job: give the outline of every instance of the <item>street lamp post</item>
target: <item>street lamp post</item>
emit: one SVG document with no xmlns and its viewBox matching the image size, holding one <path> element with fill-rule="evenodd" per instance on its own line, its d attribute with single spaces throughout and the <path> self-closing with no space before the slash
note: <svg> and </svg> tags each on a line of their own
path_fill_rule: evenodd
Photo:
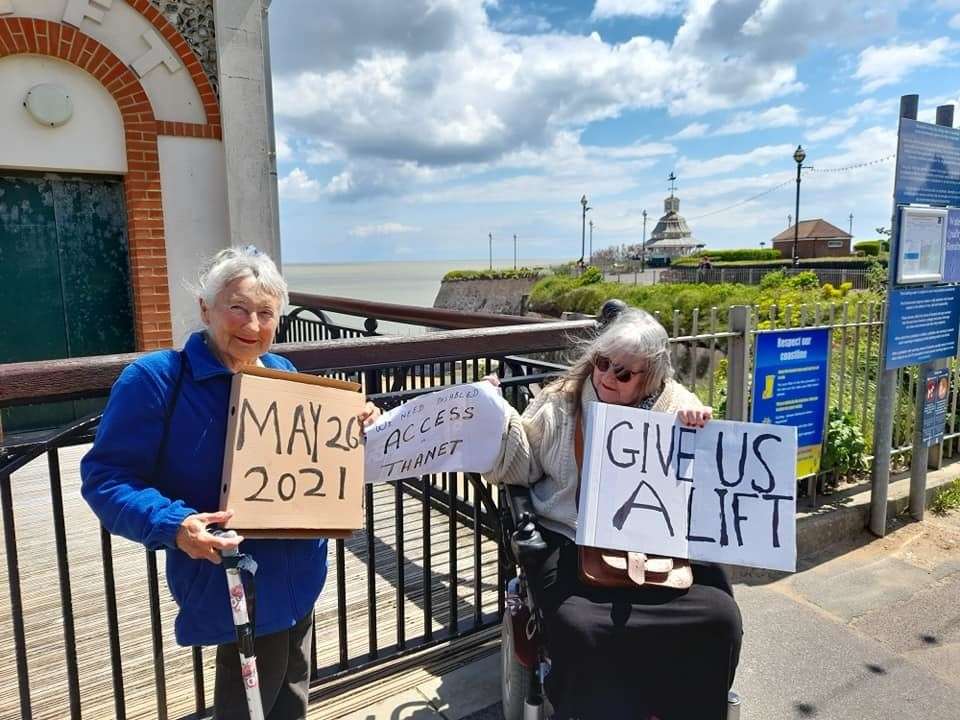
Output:
<svg viewBox="0 0 960 720">
<path fill-rule="evenodd" d="M 641 273 L 645 273 L 645 255 L 646 233 L 647 216 L 647 212 L 645 209 L 642 211 L 643 225 L 642 237 L 641 252 Z"/>
<path fill-rule="evenodd" d="M 513 236 L 514 244 L 514 269 L 517 270 L 518 254 L 517 235 L 515 232 Z"/>
<path fill-rule="evenodd" d="M 582 234 L 581 255 L 579 260 L 579 264 L 581 268 L 584 266 L 586 235 L 586 213 L 593 208 L 588 206 L 588 201 L 584 193 L 581 199 L 580 203 L 582 207 Z"/>
<path fill-rule="evenodd" d="M 492 232 L 488 233 L 489 243 L 489 267 L 492 271 Z"/>
<path fill-rule="evenodd" d="M 796 188 L 795 220 L 794 229 L 793 260 L 794 267 L 799 263 L 798 246 L 799 220 L 799 202 L 802 164 L 806 157 L 806 153 L 799 144 L 793 155 L 793 157 L 797 165 Z"/>
<path fill-rule="evenodd" d="M 589 223 L 590 230 L 589 243 L 589 263 L 593 264 L 592 263 L 592 254 L 593 236 L 594 222 L 591 220 Z"/>
</svg>

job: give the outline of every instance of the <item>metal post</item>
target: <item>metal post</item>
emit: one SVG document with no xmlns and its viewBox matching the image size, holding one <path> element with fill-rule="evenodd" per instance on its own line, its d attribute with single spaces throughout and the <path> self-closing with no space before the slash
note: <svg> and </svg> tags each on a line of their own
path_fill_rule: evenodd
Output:
<svg viewBox="0 0 960 720">
<path fill-rule="evenodd" d="M 488 233 L 489 243 L 489 267 L 491 271 L 492 269 L 492 233 Z"/>
<path fill-rule="evenodd" d="M 592 250 L 593 232 L 594 224 L 592 220 L 589 223 L 590 230 L 589 245 L 589 263 L 593 264 L 592 263 Z"/>
<path fill-rule="evenodd" d="M 793 156 L 797 164 L 796 190 L 795 207 L 794 240 L 793 251 L 793 264 L 795 268 L 799 260 L 798 244 L 799 222 L 799 204 L 801 177 L 802 164 L 805 158 L 805 154 L 799 145 Z"/>
<path fill-rule="evenodd" d="M 947 359 L 940 359 L 922 364 L 918 367 L 918 373 L 915 404 L 915 414 L 913 444 L 913 451 L 911 457 L 911 471 L 909 505 L 911 516 L 916 520 L 923 520 L 926 501 L 926 480 L 930 456 L 930 450 L 923 441 L 923 407 L 925 399 L 925 378 L 931 372 L 938 369 L 946 369 L 948 365 Z M 953 105 L 937 107 L 936 124 L 942 126 L 953 127 Z"/>
<path fill-rule="evenodd" d="M 588 201 L 585 194 L 581 197 L 582 215 L 582 230 L 581 255 L 579 261 L 579 266 L 582 268 L 584 264 L 586 245 L 586 212 L 591 209 L 588 205 Z"/>
<path fill-rule="evenodd" d="M 748 416 L 747 391 L 750 375 L 749 353 L 752 337 L 750 308 L 746 306 L 734 306 L 730 308 L 728 323 L 730 332 L 737 333 L 735 337 L 730 337 L 728 343 L 727 402 L 725 420 L 747 421 Z"/>
<path fill-rule="evenodd" d="M 885 535 L 891 459 L 894 407 L 896 394 L 896 370 L 886 369 L 884 361 L 886 353 L 886 330 L 889 319 L 889 301 L 884 306 L 880 353 L 880 362 L 883 369 L 879 377 L 874 426 L 874 460 L 871 478 L 871 503 L 869 519 L 869 530 L 879 538 Z M 894 203 L 891 225 L 891 249 L 888 267 L 888 290 L 894 286 L 896 241 L 898 230 L 898 214 Z M 919 95 L 906 95 L 901 97 L 899 118 L 916 119 L 919 99 Z"/>
<path fill-rule="evenodd" d="M 518 254 L 517 235 L 515 232 L 513 236 L 514 244 L 514 270 L 518 269 L 517 268 L 518 260 Z"/>
<path fill-rule="evenodd" d="M 641 251 L 641 273 L 645 273 L 645 255 L 646 233 L 647 215 L 647 211 L 644 209 L 642 213 L 643 221 L 643 229 Z"/>
</svg>

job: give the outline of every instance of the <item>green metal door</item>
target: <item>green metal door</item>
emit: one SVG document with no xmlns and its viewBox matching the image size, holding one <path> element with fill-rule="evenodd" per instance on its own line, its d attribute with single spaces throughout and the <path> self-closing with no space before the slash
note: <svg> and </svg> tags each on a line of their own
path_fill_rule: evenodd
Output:
<svg viewBox="0 0 960 720">
<path fill-rule="evenodd" d="M 5 317 L 0 334 L 0 363 L 130 352 L 135 349 L 123 187 L 120 179 L 5 174 L 0 171 L 0 305 Z M 103 401 L 78 401 L 14 408 L 0 411 L 0 421 L 5 432 L 58 426 L 96 409 Z"/>
</svg>

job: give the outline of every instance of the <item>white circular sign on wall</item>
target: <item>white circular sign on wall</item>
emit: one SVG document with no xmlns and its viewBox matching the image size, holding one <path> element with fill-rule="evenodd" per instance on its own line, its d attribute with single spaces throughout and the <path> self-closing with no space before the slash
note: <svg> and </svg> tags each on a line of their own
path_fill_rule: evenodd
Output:
<svg viewBox="0 0 960 720">
<path fill-rule="evenodd" d="M 69 94 L 64 88 L 56 84 L 44 83 L 32 87 L 28 92 L 24 100 L 23 104 L 33 119 L 44 126 L 53 127 L 62 126 L 70 120 L 73 114 L 73 105 Z"/>
</svg>

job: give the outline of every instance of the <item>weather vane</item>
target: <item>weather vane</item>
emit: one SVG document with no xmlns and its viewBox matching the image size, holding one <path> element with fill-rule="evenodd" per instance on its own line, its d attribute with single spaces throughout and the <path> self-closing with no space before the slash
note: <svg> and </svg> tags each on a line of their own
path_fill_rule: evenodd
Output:
<svg viewBox="0 0 960 720">
<path fill-rule="evenodd" d="M 671 172 L 668 177 L 668 179 L 670 182 L 670 188 L 671 196 L 673 196 L 676 188 L 676 184 L 677 178 L 674 172 Z"/>
</svg>

